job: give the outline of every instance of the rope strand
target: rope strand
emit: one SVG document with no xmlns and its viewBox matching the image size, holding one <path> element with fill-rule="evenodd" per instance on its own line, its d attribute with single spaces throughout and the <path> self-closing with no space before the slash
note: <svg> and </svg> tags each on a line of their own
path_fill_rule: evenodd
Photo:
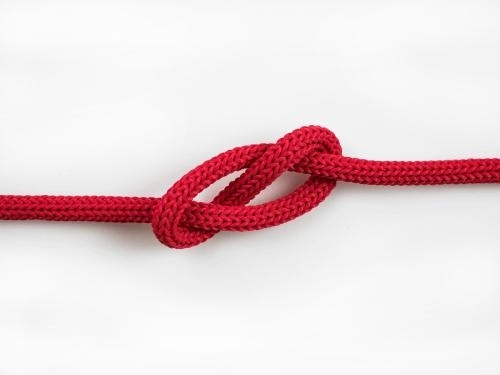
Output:
<svg viewBox="0 0 500 375">
<path fill-rule="evenodd" d="M 152 223 L 154 233 L 161 242 L 173 248 L 187 248 L 207 240 L 221 230 L 246 231 L 260 229 L 281 224 L 302 215 L 315 207 L 329 195 L 338 181 L 372 185 L 421 185 L 500 183 L 500 159 L 496 158 L 431 161 L 374 161 L 342 156 L 340 144 L 332 131 L 318 126 L 306 126 L 289 133 L 274 144 L 261 144 L 239 147 L 225 152 L 205 162 L 188 173 L 172 186 L 163 197 L 69 196 L 32 196 L 0 195 L 0 220 L 27 220 L 82 221 L 129 223 Z M 260 205 L 247 205 L 251 200 L 287 170 L 311 175 L 309 179 L 299 188 L 285 197 Z M 243 169 L 244 173 L 232 182 L 209 204 L 192 200 L 203 190 L 225 176 Z"/>
</svg>

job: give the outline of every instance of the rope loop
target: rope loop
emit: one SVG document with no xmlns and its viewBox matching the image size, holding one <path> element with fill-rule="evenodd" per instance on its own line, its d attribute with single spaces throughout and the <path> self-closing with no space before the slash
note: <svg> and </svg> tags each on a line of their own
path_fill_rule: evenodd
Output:
<svg viewBox="0 0 500 375">
<path fill-rule="evenodd" d="M 260 229 L 281 224 L 302 215 L 315 207 L 328 196 L 337 183 L 335 179 L 316 176 L 312 176 L 295 191 L 277 200 L 259 205 L 247 206 L 249 202 L 286 171 L 291 170 L 305 158 L 314 153 L 341 155 L 341 147 L 337 138 L 330 130 L 317 126 L 306 126 L 289 133 L 273 144 L 262 144 L 239 147 L 220 154 L 196 167 L 175 183 L 160 200 L 153 213 L 152 224 L 154 233 L 161 242 L 173 248 L 185 248 L 194 246 L 209 239 L 221 230 L 236 230 L 243 231 Z M 217 195 L 211 203 L 202 203 L 192 201 L 196 196 L 219 179 L 242 169 L 247 169 Z"/>
</svg>

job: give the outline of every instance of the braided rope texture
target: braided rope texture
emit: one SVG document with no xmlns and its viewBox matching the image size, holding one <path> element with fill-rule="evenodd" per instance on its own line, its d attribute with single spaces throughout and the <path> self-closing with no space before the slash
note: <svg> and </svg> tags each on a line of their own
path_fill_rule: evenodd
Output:
<svg viewBox="0 0 500 375">
<path fill-rule="evenodd" d="M 427 161 L 373 161 L 343 156 L 340 144 L 334 133 L 323 127 L 312 125 L 300 128 L 286 135 L 273 144 L 256 144 L 235 148 L 220 154 L 196 167 L 175 183 L 162 198 L 140 197 L 84 196 L 28 196 L 0 195 L 0 220 L 36 220 L 114 222 L 125 223 L 151 223 L 156 237 L 167 246 L 180 249 L 195 246 L 207 240 L 220 231 L 251 231 L 278 225 L 297 218 L 320 204 L 334 189 L 337 181 L 374 185 L 418 185 L 500 183 L 500 158 Z M 248 203 L 286 171 L 292 171 L 310 175 L 309 179 L 295 191 L 274 201 L 258 205 Z M 209 203 L 193 201 L 196 196 L 219 179 L 239 170 L 245 170 L 241 175 L 230 183 Z"/>
</svg>

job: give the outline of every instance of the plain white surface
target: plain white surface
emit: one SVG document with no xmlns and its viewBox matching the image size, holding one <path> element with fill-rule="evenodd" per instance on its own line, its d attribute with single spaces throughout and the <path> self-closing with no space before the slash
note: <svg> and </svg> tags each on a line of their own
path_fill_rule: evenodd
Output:
<svg viewBox="0 0 500 375">
<path fill-rule="evenodd" d="M 378 159 L 422 159 L 500 156 L 500 4 L 495 1 L 189 1 L 0 1 L 0 194 L 82 194 L 161 195 L 176 179 L 203 160 L 236 145 L 273 141 L 292 129 L 310 123 L 325 125 L 337 133 L 346 155 Z M 307 374 L 500 374 L 500 191 L 497 186 L 390 188 L 340 184 L 332 196 L 315 211 L 287 225 L 254 233 L 223 234 L 195 249 L 176 253 L 158 244 L 147 225 L 0 222 L 0 374 Z M 289 190 L 301 179 L 287 176 L 260 199 L 264 201 Z"/>
</svg>

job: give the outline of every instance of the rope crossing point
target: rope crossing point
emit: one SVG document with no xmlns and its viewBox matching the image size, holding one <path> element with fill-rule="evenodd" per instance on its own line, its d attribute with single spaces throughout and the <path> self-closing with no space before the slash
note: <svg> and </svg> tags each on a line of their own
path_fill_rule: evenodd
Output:
<svg viewBox="0 0 500 375">
<path fill-rule="evenodd" d="M 220 154 L 196 167 L 175 183 L 162 198 L 138 197 L 77 196 L 28 196 L 0 195 L 0 220 L 28 220 L 83 221 L 132 223 L 151 223 L 155 234 L 159 241 L 172 248 L 188 248 L 204 242 L 220 231 L 250 231 L 278 225 L 294 219 L 313 209 L 331 193 L 337 180 L 370 185 L 417 185 L 495 183 L 500 183 L 500 159 L 496 158 L 435 161 L 373 161 L 343 156 L 339 141 L 331 131 L 319 126 L 305 126 L 286 135 L 274 144 L 257 144 L 235 148 Z M 309 179 L 295 191 L 274 201 L 258 205 L 247 205 L 250 201 L 286 171 L 292 171 L 309 174 Z M 246 170 L 217 195 L 211 203 L 195 202 L 194 197 L 218 180 L 242 168 Z"/>
</svg>

